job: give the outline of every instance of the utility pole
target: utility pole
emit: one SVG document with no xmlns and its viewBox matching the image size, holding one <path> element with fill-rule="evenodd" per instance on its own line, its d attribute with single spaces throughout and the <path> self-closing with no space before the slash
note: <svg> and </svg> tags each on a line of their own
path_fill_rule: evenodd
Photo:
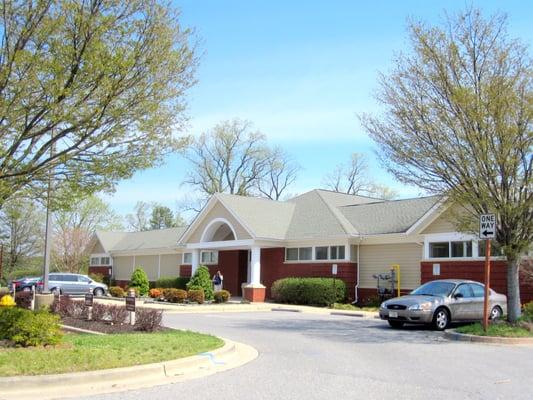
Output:
<svg viewBox="0 0 533 400">
<path fill-rule="evenodd" d="M 43 273 L 43 293 L 45 294 L 49 293 L 49 282 L 51 243 L 52 245 L 52 217 L 50 207 L 51 209 L 51 200 L 52 178 L 53 166 L 51 166 L 49 171 L 47 192 L 46 209 L 46 219 L 45 242 L 44 262 Z M 50 152 L 52 158 L 54 151 L 54 144 L 51 144 Z M 51 136 L 53 140 L 53 132 Z"/>
<path fill-rule="evenodd" d="M 3 275 L 3 255 L 4 247 L 3 243 L 0 243 L 0 283 Z"/>
</svg>

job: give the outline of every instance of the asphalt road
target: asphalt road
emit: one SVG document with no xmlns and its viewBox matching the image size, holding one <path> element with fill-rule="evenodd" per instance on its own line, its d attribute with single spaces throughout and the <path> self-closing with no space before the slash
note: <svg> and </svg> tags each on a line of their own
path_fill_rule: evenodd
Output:
<svg viewBox="0 0 533 400">
<path fill-rule="evenodd" d="M 533 399 L 533 347 L 475 344 L 447 341 L 438 333 L 425 328 L 413 327 L 401 330 L 391 330 L 384 321 L 363 319 L 352 317 L 305 314 L 286 312 L 265 312 L 261 313 L 175 314 L 165 316 L 166 325 L 178 328 L 210 333 L 252 345 L 261 353 L 256 360 L 242 367 L 201 379 L 147 389 L 90 397 L 90 399 L 180 399 L 195 400 L 320 399 L 455 399 Z"/>
</svg>

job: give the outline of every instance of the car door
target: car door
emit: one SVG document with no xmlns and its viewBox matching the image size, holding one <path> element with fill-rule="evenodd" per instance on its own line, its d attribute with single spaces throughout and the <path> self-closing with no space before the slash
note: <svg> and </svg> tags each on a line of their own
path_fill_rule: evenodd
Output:
<svg viewBox="0 0 533 400">
<path fill-rule="evenodd" d="M 49 277 L 49 289 L 51 290 L 55 290 L 53 289 L 58 288 L 61 290 L 63 290 L 62 285 L 63 287 L 62 276 L 61 274 L 50 274 Z"/>
<path fill-rule="evenodd" d="M 63 280 L 62 285 L 61 285 L 63 293 L 68 294 L 74 294 L 79 293 L 78 288 L 77 276 L 76 275 L 64 274 L 63 276 L 62 274 Z"/>
<path fill-rule="evenodd" d="M 89 292 L 90 290 L 90 286 L 91 280 L 87 277 L 78 274 L 77 278 L 78 284 L 77 286 L 78 292 L 84 294 Z"/>
<path fill-rule="evenodd" d="M 468 284 L 464 283 L 457 286 L 451 298 L 450 307 L 452 311 L 452 320 L 456 321 L 460 321 L 469 320 L 472 318 L 472 309 L 473 293 L 471 288 Z"/>
<path fill-rule="evenodd" d="M 472 320 L 483 320 L 484 292 L 484 286 L 476 283 L 471 283 L 473 284 L 469 284 L 471 288 L 473 293 L 472 310 Z M 490 294 L 489 297 L 490 300 Z"/>
</svg>

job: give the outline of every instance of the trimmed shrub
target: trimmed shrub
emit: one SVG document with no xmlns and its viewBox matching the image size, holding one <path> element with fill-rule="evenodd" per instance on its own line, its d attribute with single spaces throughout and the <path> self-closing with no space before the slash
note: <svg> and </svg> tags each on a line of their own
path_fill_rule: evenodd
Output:
<svg viewBox="0 0 533 400">
<path fill-rule="evenodd" d="M 107 311 L 107 305 L 99 303 L 93 303 L 92 312 L 92 320 L 97 321 L 105 321 L 105 319 Z"/>
<path fill-rule="evenodd" d="M 12 328 L 13 334 L 9 339 L 22 346 L 30 346 L 53 345 L 59 343 L 62 337 L 62 333 L 59 325 L 60 321 L 59 316 L 52 314 L 47 311 L 40 311 L 36 312 L 26 311 L 17 318 Z"/>
<path fill-rule="evenodd" d="M 196 271 L 187 284 L 187 290 L 194 289 L 199 289 L 199 288 L 203 289 L 205 298 L 207 300 L 213 300 L 213 286 L 209 271 L 209 269 L 205 266 L 200 266 Z"/>
<path fill-rule="evenodd" d="M 187 297 L 190 302 L 196 302 L 199 304 L 203 304 L 205 300 L 205 296 L 204 291 L 202 288 L 196 288 L 192 287 L 194 288 L 189 289 L 187 293 Z"/>
<path fill-rule="evenodd" d="M 104 283 L 104 275 L 100 273 L 91 273 L 88 275 L 91 280 L 92 278 L 92 280 L 100 283 Z"/>
<path fill-rule="evenodd" d="M 144 296 L 148 294 L 149 288 L 149 281 L 146 272 L 141 268 L 137 267 L 134 271 L 130 279 L 129 288 L 138 288 L 140 296 Z"/>
<path fill-rule="evenodd" d="M 130 313 L 126 310 L 125 306 L 120 305 L 106 305 L 105 313 L 106 317 L 106 320 L 111 322 L 115 324 L 123 324 Z"/>
<path fill-rule="evenodd" d="M 162 293 L 162 289 L 158 288 L 152 288 L 154 289 L 150 289 L 148 295 L 149 293 L 149 297 L 157 299 L 161 297 Z"/>
<path fill-rule="evenodd" d="M 108 290 L 111 296 L 120 298 L 125 297 L 125 293 L 124 289 L 119 286 L 110 286 Z"/>
<path fill-rule="evenodd" d="M 164 277 L 155 281 L 154 288 L 174 288 L 181 289 L 185 290 L 187 288 L 186 286 L 190 279 L 191 278 L 183 277 Z"/>
<path fill-rule="evenodd" d="M 18 307 L 30 310 L 31 308 L 31 303 L 33 298 L 33 294 L 30 292 L 20 291 L 22 292 L 17 292 L 15 295 L 15 300 L 16 304 Z"/>
<path fill-rule="evenodd" d="M 179 289 L 169 288 L 171 289 L 163 289 L 162 294 L 163 298 L 168 301 L 172 303 L 183 303 L 186 298 L 187 300 L 187 293 L 185 290 Z"/>
<path fill-rule="evenodd" d="M 56 296 L 52 304 L 51 309 L 52 312 L 61 316 L 62 317 L 85 318 L 87 317 L 87 309 L 84 305 L 84 301 L 78 301 L 74 300 L 68 295 L 63 295 L 61 296 Z"/>
<path fill-rule="evenodd" d="M 229 291 L 225 290 L 220 290 L 222 291 L 215 291 L 214 294 L 214 299 L 215 303 L 223 303 L 227 302 L 230 298 L 231 296 Z"/>
<path fill-rule="evenodd" d="M 532 322 L 533 322 L 533 301 L 531 301 L 528 303 L 523 305 L 523 314 L 522 318 L 527 321 Z"/>
<path fill-rule="evenodd" d="M 24 313 L 29 312 L 21 308 L 15 307 L 0 307 L 0 340 L 10 339 L 15 332 L 13 330 L 16 321 L 21 318 Z"/>
<path fill-rule="evenodd" d="M 136 309 L 136 315 L 135 328 L 140 331 L 151 332 L 158 330 L 161 328 L 163 310 L 140 308 Z"/>
<path fill-rule="evenodd" d="M 176 278 L 175 279 L 175 285 L 174 287 L 179 289 L 186 290 L 187 289 L 187 285 L 190 280 L 190 278 L 186 277 L 178 277 Z"/>
<path fill-rule="evenodd" d="M 335 281 L 331 278 L 284 278 L 274 282 L 271 289 L 272 298 L 277 302 L 294 304 L 327 306 L 334 303 L 343 301 L 346 295 L 346 284 L 341 280 L 336 279 Z"/>
</svg>

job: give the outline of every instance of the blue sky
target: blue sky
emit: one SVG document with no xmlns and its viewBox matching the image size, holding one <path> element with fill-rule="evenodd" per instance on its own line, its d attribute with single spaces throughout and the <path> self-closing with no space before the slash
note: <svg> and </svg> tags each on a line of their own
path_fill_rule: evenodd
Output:
<svg viewBox="0 0 533 400">
<path fill-rule="evenodd" d="M 200 41 L 201 60 L 197 76 L 198 84 L 189 92 L 187 113 L 190 118 L 186 134 L 197 134 L 210 128 L 220 121 L 235 118 L 251 120 L 255 128 L 267 135 L 270 144 L 279 144 L 296 159 L 303 169 L 291 192 L 302 192 L 321 186 L 323 176 L 338 164 L 347 160 L 352 152 L 364 152 L 369 158 L 370 174 L 376 182 L 387 184 L 397 190 L 402 197 L 416 196 L 420 191 L 398 183 L 380 167 L 374 155 L 374 146 L 360 125 L 356 114 L 376 111 L 377 107 L 372 95 L 376 88 L 378 71 L 386 72 L 390 67 L 395 52 L 407 50 L 406 20 L 410 17 L 437 25 L 442 19 L 444 11 L 453 12 L 472 4 L 481 8 L 487 15 L 499 10 L 508 14 L 510 35 L 531 44 L 533 37 L 531 22 L 533 3 L 526 1 L 378 1 L 245 0 L 237 1 L 213 0 L 185 0 L 174 3 L 181 9 L 182 24 L 194 28 Z M 136 201 L 158 202 L 175 209 L 177 203 L 189 189 L 181 185 L 188 167 L 187 162 L 175 154 L 161 167 L 136 173 L 132 179 L 120 182 L 115 193 L 104 198 L 121 214 L 131 212 Z"/>
</svg>

